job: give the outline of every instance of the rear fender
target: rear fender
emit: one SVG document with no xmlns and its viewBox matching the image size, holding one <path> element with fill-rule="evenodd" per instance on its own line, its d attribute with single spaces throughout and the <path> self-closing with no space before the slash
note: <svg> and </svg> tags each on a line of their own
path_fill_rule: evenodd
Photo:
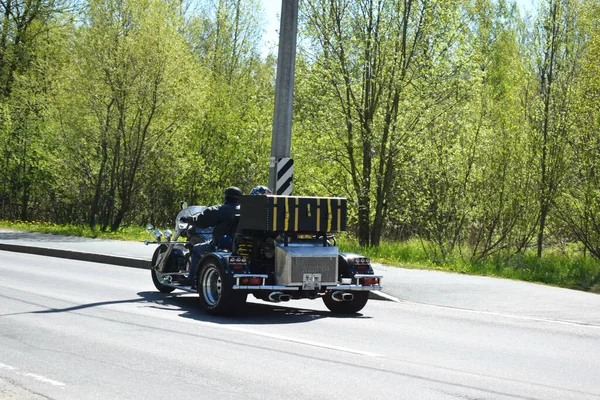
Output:
<svg viewBox="0 0 600 400">
<path fill-rule="evenodd" d="M 232 254 L 228 252 L 212 252 L 206 254 L 200 261 L 199 265 L 203 265 L 204 261 L 211 259 L 219 263 L 223 268 L 223 269 L 228 276 L 230 280 L 232 286 L 234 281 L 233 277 L 234 271 L 230 268 L 229 263 L 229 257 Z"/>
</svg>

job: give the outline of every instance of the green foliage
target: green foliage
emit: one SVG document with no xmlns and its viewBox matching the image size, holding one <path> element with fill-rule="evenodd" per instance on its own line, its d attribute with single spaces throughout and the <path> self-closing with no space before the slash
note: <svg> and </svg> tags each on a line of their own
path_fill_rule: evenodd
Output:
<svg viewBox="0 0 600 400">
<path fill-rule="evenodd" d="M 61 28 L 57 15 L 64 6 L 61 2 L 51 2 L 41 0 L 28 2 L 7 2 L 0 5 L 4 17 L 0 28 L 1 32 L 0 49 L 0 140 L 2 157 L 0 159 L 0 205 L 2 214 L 7 217 L 27 219 L 36 210 L 40 210 L 45 217 L 49 217 L 47 204 L 43 203 L 44 187 L 48 186 L 52 170 L 47 157 L 49 149 L 44 133 L 48 103 L 46 94 L 53 78 L 52 69 L 47 67 L 52 61 L 52 47 L 49 42 L 60 32 Z"/>
<path fill-rule="evenodd" d="M 342 237 L 338 239 L 338 245 L 341 252 L 362 254 L 368 256 L 374 261 L 390 265 L 427 268 L 435 268 L 436 265 L 425 249 L 422 242 L 417 239 L 413 239 L 409 241 L 391 242 L 385 241 L 381 242 L 379 246 L 360 246 L 357 241 L 351 237 Z"/>
<path fill-rule="evenodd" d="M 174 182 L 164 175 L 180 172 L 176 169 L 186 142 L 183 132 L 198 115 L 204 96 L 200 90 L 204 85 L 201 70 L 195 63 L 184 41 L 177 32 L 179 21 L 176 9 L 167 3 L 154 0 L 91 1 L 87 10 L 86 24 L 77 28 L 70 49 L 70 59 L 62 71 L 63 86 L 56 91 L 56 107 L 57 133 L 61 150 L 70 157 L 62 157 L 63 166 L 74 179 L 70 183 L 72 192 L 79 195 L 71 201 L 84 205 L 78 216 L 81 221 L 87 221 L 92 229 L 98 222 L 102 229 L 116 230 L 136 208 L 137 201 L 148 197 L 139 198 L 138 193 L 159 195 L 157 203 L 166 206 L 162 193 L 157 186 Z"/>
<path fill-rule="evenodd" d="M 360 250 L 354 238 L 375 258 L 471 273 L 482 273 L 581 288 L 597 286 L 597 266 L 588 256 L 600 259 L 600 4 L 598 0 L 540 1 L 533 17 L 522 18 L 516 5 L 510 0 L 301 1 L 296 72 L 292 156 L 295 161 L 295 194 L 348 197 L 350 236 L 340 239 L 343 247 Z M 276 58 L 260 56 L 261 9 L 258 0 L 202 0 L 194 3 L 153 0 L 89 0 L 76 9 L 61 3 L 42 1 L 1 3 L 4 19 L 0 31 L 0 219 L 33 220 L 90 228 L 88 234 L 145 224 L 170 225 L 181 201 L 207 205 L 221 202 L 224 187 L 235 184 L 247 193 L 254 185 L 267 183 L 272 127 Z M 542 255 L 542 251 L 575 243 L 583 246 L 583 255 Z M 537 259 L 528 252 L 537 244 Z"/>
<path fill-rule="evenodd" d="M 554 285 L 573 289 L 588 290 L 600 293 L 600 262 L 577 253 L 571 254 L 560 252 L 552 252 L 539 259 L 533 251 L 511 256 L 506 254 L 495 256 L 484 261 L 465 261 L 458 253 L 453 255 L 453 261 L 440 263 L 431 258 L 431 254 L 425 250 L 428 246 L 416 239 L 406 242 L 383 242 L 378 246 L 360 246 L 353 237 L 343 236 L 337 239 L 340 252 L 364 254 L 376 262 L 408 268 L 431 269 L 477 275 L 491 276 Z M 0 221 L 0 228 L 62 235 L 115 240 L 141 241 L 151 238 L 145 227 L 132 226 L 112 232 L 107 232 L 91 229 L 87 226 L 70 224 L 62 225 L 44 222 Z"/>
<path fill-rule="evenodd" d="M 301 121 L 306 118 L 308 122 L 304 127 L 311 138 L 324 137 L 317 142 L 319 152 L 310 156 L 310 163 L 318 166 L 326 163 L 331 172 L 321 185 L 341 187 L 353 201 L 357 211 L 355 229 L 362 244 L 378 244 L 390 213 L 397 209 L 394 188 L 403 186 L 403 172 L 414 173 L 414 158 L 423 147 L 420 141 L 421 134 L 440 119 L 452 120 L 452 114 L 447 112 L 463 99 L 457 92 L 464 66 L 469 64 L 468 55 L 462 43 L 466 22 L 462 13 L 463 2 L 377 1 L 356 2 L 340 1 L 304 2 L 303 28 L 309 40 L 305 50 L 308 60 L 302 71 L 303 82 L 298 85 L 298 107 Z"/>
<path fill-rule="evenodd" d="M 551 251 L 542 258 L 537 257 L 536 253 L 532 251 L 511 255 L 507 253 L 497 254 L 484 260 L 470 261 L 462 257 L 460 253 L 456 251 L 446 262 L 437 262 L 425 248 L 432 247 L 425 243 L 415 240 L 404 242 L 382 242 L 380 246 L 360 246 L 353 238 L 341 238 L 338 242 L 341 251 L 366 255 L 376 262 L 408 268 L 431 269 L 475 275 L 498 277 L 553 285 L 573 289 L 594 291 L 600 293 L 600 261 L 589 257 L 584 257 L 579 251 L 571 254 L 555 251 Z"/>
<path fill-rule="evenodd" d="M 213 4 L 203 4 L 205 13 L 190 21 L 187 38 L 199 61 L 210 73 L 207 78 L 207 97 L 203 103 L 204 114 L 195 120 L 189 131 L 191 151 L 188 156 L 192 164 L 185 175 L 188 187 L 186 197 L 189 202 L 210 205 L 222 201 L 224 187 L 239 186 L 245 193 L 258 184 L 266 185 L 268 180 L 268 168 L 271 140 L 274 91 L 273 85 L 274 59 L 261 60 L 259 53 L 259 22 L 257 1 L 221 0 Z"/>
<path fill-rule="evenodd" d="M 529 252 L 507 258 L 495 257 L 491 260 L 474 264 L 471 270 L 472 272 L 533 282 L 537 282 L 582 290 L 597 290 L 600 283 L 600 266 L 597 260 L 586 258 L 580 255 L 570 256 L 554 254 L 550 253 L 541 258 L 535 253 Z"/>
<path fill-rule="evenodd" d="M 591 33 L 586 47 L 581 57 L 581 70 L 575 83 L 572 94 L 573 100 L 573 105 L 570 117 L 572 129 L 568 139 L 570 153 L 568 180 L 563 194 L 557 201 L 560 219 L 566 228 L 575 238 L 583 243 L 588 251 L 596 257 L 600 259 L 600 74 L 600 34 L 598 28 L 598 20 L 600 16 L 600 5 L 596 4 L 588 9 L 589 13 L 583 17 L 581 23 L 589 28 Z"/>
<path fill-rule="evenodd" d="M 521 28 L 515 6 L 509 8 L 503 1 L 495 5 L 482 1 L 472 10 L 476 28 L 471 32 L 475 45 L 475 58 L 479 65 L 479 82 L 474 82 L 470 89 L 477 88 L 468 108 L 472 113 L 471 124 L 464 131 L 471 131 L 472 139 L 470 158 L 472 164 L 468 169 L 471 187 L 467 192 L 472 194 L 472 206 L 468 211 L 468 222 L 465 226 L 464 238 L 459 242 L 468 244 L 471 259 L 476 260 L 504 250 L 520 251 L 530 242 L 536 221 L 536 204 L 535 197 L 537 185 L 532 172 L 535 166 L 529 153 L 530 147 L 527 138 L 528 122 L 523 111 L 522 92 L 527 83 L 528 73 L 522 58 L 523 48 L 520 42 Z"/>
<path fill-rule="evenodd" d="M 567 158 L 580 167 L 582 163 L 571 156 L 568 138 L 578 137 L 571 119 L 578 98 L 586 98 L 573 90 L 574 78 L 582 73 L 579 58 L 595 27 L 579 22 L 595 8 L 575 2 L 542 1 L 533 27 L 520 17 L 517 6 L 505 1 L 445 2 L 443 7 L 436 2 L 312 2 L 305 4 L 304 33 L 311 41 L 305 46 L 298 84 L 295 133 L 298 143 L 312 142 L 309 148 L 300 144 L 296 150 L 304 164 L 296 185 L 308 193 L 346 194 L 355 206 L 349 224 L 361 243 L 377 244 L 379 235 L 400 239 L 422 236 L 435 259 L 445 261 L 457 251 L 475 262 L 499 253 L 521 253 L 537 238 L 540 256 L 543 243 L 555 240 L 566 232 L 556 224 L 554 205 L 565 200 L 563 187 L 588 188 L 590 170 L 583 184 L 572 186 L 573 179 L 567 176 Z M 562 215 L 571 215 L 588 195 L 579 194 Z M 589 206 L 585 218 L 588 233 L 596 231 Z M 598 109 L 592 104 L 586 115 L 595 115 Z M 583 159 L 595 159 L 590 152 Z M 553 230 L 546 240 L 544 232 Z M 407 50 L 418 49 L 413 56 Z"/>
<path fill-rule="evenodd" d="M 61 225 L 53 223 L 34 221 L 6 221 L 0 220 L 0 228 L 22 231 L 35 232 L 60 235 L 102 239 L 138 241 L 140 242 L 147 239 L 152 239 L 146 228 L 137 226 L 123 227 L 115 231 L 106 232 L 96 229 L 92 229 L 88 226 L 83 225 L 67 224 Z"/>
</svg>

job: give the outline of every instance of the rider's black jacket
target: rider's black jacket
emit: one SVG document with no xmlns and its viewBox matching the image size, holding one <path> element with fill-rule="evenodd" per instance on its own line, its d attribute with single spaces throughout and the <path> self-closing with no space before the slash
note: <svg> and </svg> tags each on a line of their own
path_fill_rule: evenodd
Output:
<svg viewBox="0 0 600 400">
<path fill-rule="evenodd" d="M 213 242 L 216 244 L 225 235 L 233 236 L 236 229 L 235 219 L 236 209 L 239 203 L 229 202 L 224 203 L 226 204 L 210 206 L 201 213 L 195 216 L 193 222 L 194 226 L 201 228 L 205 228 L 214 227 L 213 234 Z"/>
</svg>

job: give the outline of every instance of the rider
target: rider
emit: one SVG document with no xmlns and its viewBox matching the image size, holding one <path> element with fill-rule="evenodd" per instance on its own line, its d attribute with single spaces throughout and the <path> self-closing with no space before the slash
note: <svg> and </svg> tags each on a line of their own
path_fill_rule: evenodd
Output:
<svg viewBox="0 0 600 400">
<path fill-rule="evenodd" d="M 260 186 L 255 186 L 250 192 L 249 194 L 252 195 L 264 195 L 271 194 L 271 190 L 267 187 L 259 185 Z"/>
<path fill-rule="evenodd" d="M 215 205 L 208 208 L 201 213 L 194 216 L 181 218 L 181 222 L 187 222 L 199 228 L 203 228 L 214 227 L 212 241 L 199 244 L 193 246 L 189 273 L 186 283 L 195 286 L 196 280 L 196 273 L 199 262 L 203 255 L 218 248 L 230 248 L 233 235 L 235 231 L 235 225 L 234 218 L 239 205 L 240 198 L 243 193 L 238 187 L 228 187 L 224 192 L 224 204 Z"/>
</svg>

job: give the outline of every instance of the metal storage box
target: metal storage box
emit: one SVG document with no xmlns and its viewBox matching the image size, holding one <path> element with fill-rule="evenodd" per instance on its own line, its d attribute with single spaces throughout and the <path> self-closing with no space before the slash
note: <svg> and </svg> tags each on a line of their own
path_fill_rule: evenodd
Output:
<svg viewBox="0 0 600 400">
<path fill-rule="evenodd" d="M 297 285 L 301 285 L 313 282 L 318 279 L 320 286 L 337 284 L 338 278 L 338 247 L 331 247 L 315 246 L 315 244 L 305 245 L 295 243 L 291 243 L 287 246 L 281 245 L 276 248 L 275 258 L 275 264 L 276 284 L 290 286 Z"/>
<path fill-rule="evenodd" d="M 246 195 L 241 197 L 240 206 L 240 221 L 238 227 L 238 231 L 251 230 L 293 232 L 340 232 L 346 230 L 347 212 L 347 202 L 346 198 L 322 197 L 285 196 L 267 195 L 263 196 Z"/>
</svg>

